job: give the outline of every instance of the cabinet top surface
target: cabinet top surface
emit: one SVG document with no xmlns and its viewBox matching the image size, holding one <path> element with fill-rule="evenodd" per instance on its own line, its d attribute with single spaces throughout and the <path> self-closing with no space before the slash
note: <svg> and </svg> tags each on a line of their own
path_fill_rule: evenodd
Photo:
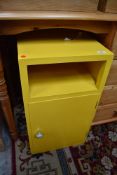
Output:
<svg viewBox="0 0 117 175">
<path fill-rule="evenodd" d="M 46 58 L 59 58 L 64 57 L 64 58 L 68 57 L 87 56 L 100 56 L 100 58 L 105 55 L 112 55 L 112 52 L 111 52 L 101 44 L 98 42 L 94 40 L 85 39 L 73 40 L 68 40 L 68 38 L 65 39 L 67 40 L 61 39 L 62 40 L 54 39 L 52 40 L 48 39 L 42 40 L 37 38 L 37 39 L 33 40 L 35 39 L 29 40 L 31 39 L 25 39 L 18 40 L 18 59 L 24 60 L 28 59 L 32 59 L 37 58 L 37 59 Z"/>
</svg>

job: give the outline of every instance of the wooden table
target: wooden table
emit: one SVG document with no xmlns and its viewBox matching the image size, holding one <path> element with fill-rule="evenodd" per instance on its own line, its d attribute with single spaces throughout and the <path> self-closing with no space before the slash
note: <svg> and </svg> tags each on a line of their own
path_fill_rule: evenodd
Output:
<svg viewBox="0 0 117 175">
<path fill-rule="evenodd" d="M 112 14 L 99 12 L 93 13 L 74 12 L 56 11 L 42 11 L 38 12 L 32 11 L 2 11 L 4 12 L 0 12 L 0 35 L 15 35 L 23 32 L 36 30 L 52 28 L 60 28 L 73 29 L 77 29 L 86 31 L 91 32 L 97 35 L 99 39 L 105 46 L 111 50 L 114 37 L 117 30 L 117 14 Z M 9 128 L 12 138 L 16 138 L 17 134 L 12 112 L 10 102 L 4 77 L 4 73 L 2 63 L 2 58 L 0 55 L 0 99 L 5 118 L 9 127 Z M 92 124 L 99 124 L 113 121 L 117 120 L 117 118 L 113 120 L 112 119 L 107 121 L 107 120 L 99 122 L 95 122 Z"/>
</svg>

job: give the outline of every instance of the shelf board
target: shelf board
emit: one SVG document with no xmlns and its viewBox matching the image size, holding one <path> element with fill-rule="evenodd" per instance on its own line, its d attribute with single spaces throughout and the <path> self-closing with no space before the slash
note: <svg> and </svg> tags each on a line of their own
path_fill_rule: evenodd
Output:
<svg viewBox="0 0 117 175">
<path fill-rule="evenodd" d="M 0 20 L 25 20 L 27 19 L 32 20 L 30 19 L 37 20 L 85 20 L 102 21 L 117 21 L 117 14 L 109 13 L 104 13 L 99 11 L 95 12 L 80 12 L 64 11 L 1 11 L 0 14 Z"/>
<path fill-rule="evenodd" d="M 50 61 L 48 60 L 53 60 L 53 62 L 57 63 L 61 58 L 62 62 L 66 62 L 71 59 L 72 59 L 72 63 L 74 59 L 72 58 L 75 58 L 75 61 L 81 61 L 82 59 L 82 57 L 88 57 L 88 61 L 93 56 L 95 56 L 95 62 L 98 55 L 98 60 L 100 60 L 101 62 L 102 58 L 98 52 L 98 51 L 102 50 L 105 51 L 105 55 L 111 55 L 112 53 L 102 45 L 98 42 L 94 40 L 90 39 L 78 39 L 64 40 L 64 38 L 60 39 L 55 38 L 51 39 L 52 35 L 50 34 L 49 38 L 48 35 L 44 35 L 46 36 L 45 38 L 41 38 L 37 33 L 37 35 L 33 35 L 33 33 L 30 38 L 28 33 L 28 35 L 25 37 L 23 36 L 19 38 L 18 43 L 18 59 L 21 60 L 23 59 L 24 61 L 24 58 L 22 58 L 22 54 L 25 54 L 27 60 L 37 60 L 35 59 L 42 60 L 44 64 L 45 62 L 46 64 Z"/>
<path fill-rule="evenodd" d="M 77 66 L 71 64 L 69 65 L 63 65 L 65 64 L 57 65 L 55 63 L 54 67 L 53 65 L 36 66 L 32 66 L 28 68 L 29 87 L 30 91 L 30 97 L 32 98 L 39 97 L 43 97 L 69 94 L 76 93 L 88 92 L 97 91 L 97 90 L 94 79 L 93 79 L 91 75 L 85 67 L 81 64 L 77 64 Z"/>
</svg>

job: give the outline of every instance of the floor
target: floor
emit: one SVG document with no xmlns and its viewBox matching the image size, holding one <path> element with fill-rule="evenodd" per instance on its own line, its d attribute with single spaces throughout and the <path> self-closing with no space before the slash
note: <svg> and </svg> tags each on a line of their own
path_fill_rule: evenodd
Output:
<svg viewBox="0 0 117 175">
<path fill-rule="evenodd" d="M 20 103 L 14 110 L 17 126 L 20 136 L 17 142 L 11 142 L 8 132 L 7 128 L 4 124 L 3 132 L 3 136 L 5 144 L 5 151 L 0 153 L 0 175 L 117 175 L 117 124 L 116 122 L 104 125 L 96 126 L 92 127 L 87 137 L 85 144 L 81 145 L 53 151 L 41 154 L 31 155 L 29 145 L 27 134 L 23 107 Z"/>
<path fill-rule="evenodd" d="M 0 175 L 11 175 L 12 173 L 12 145 L 10 137 L 8 131 L 7 127 L 6 127 L 4 123 L 3 127 L 2 134 L 5 146 L 5 148 L 3 152 L 0 152 Z"/>
<path fill-rule="evenodd" d="M 65 148 L 66 149 L 61 149 L 41 154 L 31 155 L 29 147 L 29 144 L 28 139 L 26 135 L 21 137 L 15 144 L 15 151 L 14 151 L 16 166 L 14 169 L 17 174 L 18 175 L 117 175 L 117 123 L 112 123 L 105 125 L 92 127 L 90 131 L 86 141 L 85 144 L 77 146 Z"/>
</svg>

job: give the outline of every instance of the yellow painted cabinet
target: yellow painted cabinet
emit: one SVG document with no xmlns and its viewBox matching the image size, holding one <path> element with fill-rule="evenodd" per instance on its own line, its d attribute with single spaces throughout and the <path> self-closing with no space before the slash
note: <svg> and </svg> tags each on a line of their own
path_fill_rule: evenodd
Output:
<svg viewBox="0 0 117 175">
<path fill-rule="evenodd" d="M 98 103 L 105 84 L 108 73 L 112 62 L 113 54 L 101 44 L 94 40 L 70 40 L 72 41 L 58 40 L 42 39 L 38 38 L 20 38 L 18 41 L 18 56 L 20 75 L 26 118 L 29 137 L 31 152 L 36 153 L 48 151 L 73 145 L 85 143 L 84 142 L 89 130 L 94 116 L 96 111 L 96 107 Z"/>
<path fill-rule="evenodd" d="M 30 122 L 31 128 L 31 136 L 30 140 L 32 143 L 32 152 L 34 153 L 38 152 L 42 152 L 51 150 L 76 144 L 80 144 L 84 142 L 88 133 L 89 128 L 91 124 L 96 108 L 97 98 L 98 100 L 98 95 L 90 95 L 86 96 L 80 96 L 56 99 L 43 101 L 36 103 L 29 103 Z M 88 102 L 91 101 L 90 103 Z"/>
</svg>

